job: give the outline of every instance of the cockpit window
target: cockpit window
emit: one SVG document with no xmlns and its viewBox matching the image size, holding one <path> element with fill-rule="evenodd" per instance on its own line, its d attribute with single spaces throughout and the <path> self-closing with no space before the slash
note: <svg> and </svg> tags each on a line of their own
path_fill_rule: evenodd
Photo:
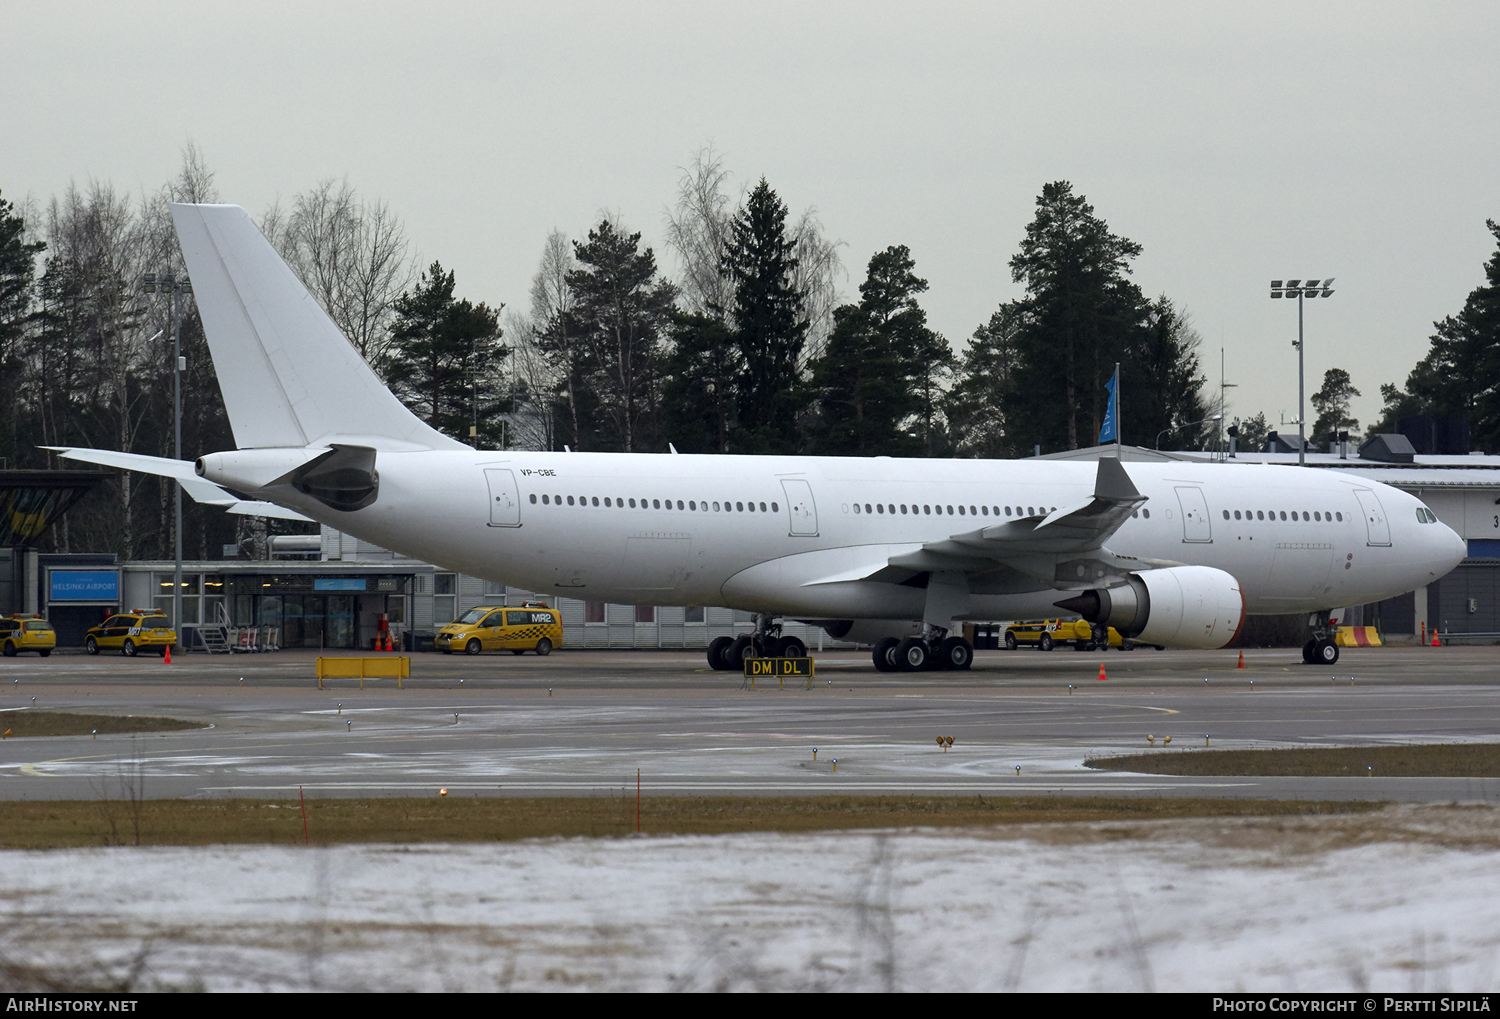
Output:
<svg viewBox="0 0 1500 1019">
<path fill-rule="evenodd" d="M 1434 513 L 1429 509 L 1425 507 L 1418 507 L 1416 512 L 1419 522 L 1424 523 L 1436 523 L 1437 519 Z"/>
</svg>

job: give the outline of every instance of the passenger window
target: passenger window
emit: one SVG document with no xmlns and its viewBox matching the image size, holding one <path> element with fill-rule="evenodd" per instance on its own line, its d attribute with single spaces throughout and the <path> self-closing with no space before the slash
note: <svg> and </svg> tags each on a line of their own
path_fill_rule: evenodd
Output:
<svg viewBox="0 0 1500 1019">
<path fill-rule="evenodd" d="M 743 512 L 744 508 L 743 503 L 737 501 L 735 504 L 737 511 Z"/>
<path fill-rule="evenodd" d="M 902 515 L 907 515 L 907 504 L 900 504 L 899 508 Z"/>
<path fill-rule="evenodd" d="M 779 512 L 779 507 L 777 503 L 773 501 L 771 504 L 771 508 L 772 512 Z"/>
<path fill-rule="evenodd" d="M 947 508 L 947 515 L 953 515 L 954 511 L 953 506 L 949 505 Z"/>
<path fill-rule="evenodd" d="M 1335 515 L 1337 522 L 1342 522 L 1342 513 L 1337 511 Z"/>
<path fill-rule="evenodd" d="M 924 504 L 922 508 L 924 514 L 929 515 L 931 514 L 931 510 L 930 505 Z"/>
<path fill-rule="evenodd" d="M 1143 516 L 1147 519 L 1149 519 L 1151 515 L 1148 507 L 1142 510 Z"/>
<path fill-rule="evenodd" d="M 529 497 L 530 504 L 537 504 L 538 501 L 536 493 L 532 493 Z"/>
<path fill-rule="evenodd" d="M 960 505 L 958 508 L 959 515 L 966 515 L 964 506 Z"/>
<path fill-rule="evenodd" d="M 688 505 L 688 509 L 691 511 L 697 511 L 697 506 L 696 501 L 689 500 Z"/>
<path fill-rule="evenodd" d="M 885 512 L 885 508 L 883 504 L 876 504 L 876 509 L 878 513 L 882 514 Z"/>
<path fill-rule="evenodd" d="M 759 504 L 760 512 L 766 512 L 767 510 L 766 503 L 762 502 Z"/>
<path fill-rule="evenodd" d="M 1223 517 L 1226 521 L 1230 519 L 1230 514 L 1228 510 L 1223 510 Z"/>
<path fill-rule="evenodd" d="M 712 503 L 713 511 L 717 512 L 721 511 L 720 503 L 716 501 Z"/>
<path fill-rule="evenodd" d="M 988 506 L 980 507 L 983 516 L 987 516 L 991 513 Z"/>
<path fill-rule="evenodd" d="M 574 505 L 574 496 L 568 496 L 566 502 L 567 500 L 567 505 L 571 506 Z"/>
<path fill-rule="evenodd" d="M 550 497 L 544 494 L 542 497 L 542 502 L 545 506 L 550 504 Z"/>
<path fill-rule="evenodd" d="M 977 515 L 976 507 L 971 504 L 969 508 L 970 512 L 970 515 Z"/>
<path fill-rule="evenodd" d="M 1005 510 L 1005 514 L 1008 518 L 1012 515 L 1011 507 L 1006 505 Z M 1138 514 L 1133 513 L 1133 517 Z"/>
</svg>

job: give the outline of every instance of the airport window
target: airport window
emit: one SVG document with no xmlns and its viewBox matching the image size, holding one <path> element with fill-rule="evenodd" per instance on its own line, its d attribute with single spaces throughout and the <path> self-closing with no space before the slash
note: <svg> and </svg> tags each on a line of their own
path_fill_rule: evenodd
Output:
<svg viewBox="0 0 1500 1019">
<path fill-rule="evenodd" d="M 655 607 L 650 605 L 635 605 L 634 617 L 635 623 L 651 623 L 655 622 Z"/>
<path fill-rule="evenodd" d="M 433 575 L 435 596 L 433 600 L 434 624 L 442 625 L 452 621 L 456 615 L 456 575 L 452 573 L 438 572 Z"/>
<path fill-rule="evenodd" d="M 684 619 L 684 623 L 705 623 L 705 611 L 703 607 L 699 606 L 696 607 L 690 606 L 685 608 Z"/>
<path fill-rule="evenodd" d="M 535 504 L 538 502 L 537 495 L 533 493 L 529 495 L 529 500 L 531 504 Z"/>
<path fill-rule="evenodd" d="M 585 623 L 603 623 L 606 621 L 605 616 L 605 603 L 594 601 L 587 601 L 585 604 Z"/>
</svg>

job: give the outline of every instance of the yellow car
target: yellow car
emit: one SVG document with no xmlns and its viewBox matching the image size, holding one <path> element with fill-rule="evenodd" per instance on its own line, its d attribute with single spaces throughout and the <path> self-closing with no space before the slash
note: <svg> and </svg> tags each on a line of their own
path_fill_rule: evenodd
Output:
<svg viewBox="0 0 1500 1019">
<path fill-rule="evenodd" d="M 1012 624 L 1006 629 L 1005 646 L 1012 651 L 1022 644 L 1032 644 L 1044 651 L 1050 651 L 1057 645 L 1070 644 L 1078 651 L 1088 651 L 1100 649 L 1095 642 L 1091 625 L 1086 621 L 1080 620 L 1047 620 Z M 1108 630 L 1108 646 L 1131 651 L 1138 645 L 1134 642 L 1125 639 L 1111 626 Z"/>
<path fill-rule="evenodd" d="M 50 623 L 36 615 L 17 615 L 0 619 L 0 651 L 6 657 L 13 657 L 21 652 L 36 652 L 42 657 L 48 657 L 56 644 L 56 635 Z"/>
<path fill-rule="evenodd" d="M 517 656 L 531 650 L 542 656 L 548 655 L 554 648 L 562 645 L 563 635 L 559 612 L 541 603 L 529 603 L 520 608 L 494 608 L 481 606 L 470 610 L 459 619 L 442 627 L 435 638 L 435 647 L 447 655 L 461 649 L 469 655 L 477 655 L 486 650 L 509 650 Z"/>
<path fill-rule="evenodd" d="M 102 623 L 88 630 L 85 636 L 85 651 L 91 655 L 98 655 L 102 649 L 119 649 L 125 657 L 133 657 L 143 650 L 152 650 L 159 655 L 165 656 L 168 647 L 176 643 L 176 633 L 170 626 L 167 616 L 151 610 L 136 609 L 130 612 L 109 617 Z"/>
</svg>

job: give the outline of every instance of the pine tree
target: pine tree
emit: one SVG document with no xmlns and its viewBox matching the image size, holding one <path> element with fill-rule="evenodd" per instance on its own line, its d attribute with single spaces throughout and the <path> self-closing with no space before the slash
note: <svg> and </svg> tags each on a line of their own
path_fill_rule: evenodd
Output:
<svg viewBox="0 0 1500 1019">
<path fill-rule="evenodd" d="M 666 437 L 682 453 L 723 453 L 729 451 L 731 436 L 735 433 L 738 404 L 738 382 L 743 373 L 743 359 L 735 336 L 721 318 L 707 315 L 674 313 L 672 328 L 673 348 L 665 363 L 665 379 L 662 389 L 662 428 Z"/>
<path fill-rule="evenodd" d="M 789 453 L 797 451 L 796 418 L 800 403 L 799 362 L 807 331 L 802 295 L 793 284 L 799 260 L 794 255 L 795 244 L 786 231 L 787 208 L 763 177 L 733 221 L 721 271 L 734 288 L 729 316 L 743 363 L 739 397 L 739 428 L 731 442 L 738 452 Z"/>
<path fill-rule="evenodd" d="M 1362 395 L 1353 385 L 1349 373 L 1340 367 L 1326 370 L 1321 388 L 1310 399 L 1315 411 L 1318 415 L 1309 438 L 1313 442 L 1336 443 L 1338 432 L 1346 430 L 1353 431 L 1358 429 L 1359 421 L 1349 415 L 1350 398 Z"/>
<path fill-rule="evenodd" d="M 1002 458 L 1016 455 L 1019 451 L 1010 436 L 1005 415 L 1005 405 L 1013 389 L 1017 334 L 1024 324 L 1025 310 L 1015 301 L 1001 306 L 986 323 L 976 329 L 957 371 L 957 381 L 947 397 L 947 414 L 956 451 L 960 456 L 982 458 Z"/>
<path fill-rule="evenodd" d="M 46 247 L 42 242 L 28 242 L 25 238 L 25 222 L 15 211 L 12 203 L 0 197 L 0 391 L 8 395 L 0 403 L 0 446 L 9 464 L 16 463 L 19 412 L 17 396 L 24 364 L 21 347 L 22 339 L 31 310 L 36 256 Z"/>
<path fill-rule="evenodd" d="M 502 395 L 505 357 L 510 353 L 502 344 L 497 309 L 454 297 L 455 274 L 434 261 L 413 289 L 395 301 L 390 355 L 384 367 L 387 383 L 405 403 L 435 429 L 461 441 L 492 449 L 499 444 L 499 417 L 509 407 Z M 470 436 L 470 429 L 477 426 L 477 435 Z"/>
</svg>

